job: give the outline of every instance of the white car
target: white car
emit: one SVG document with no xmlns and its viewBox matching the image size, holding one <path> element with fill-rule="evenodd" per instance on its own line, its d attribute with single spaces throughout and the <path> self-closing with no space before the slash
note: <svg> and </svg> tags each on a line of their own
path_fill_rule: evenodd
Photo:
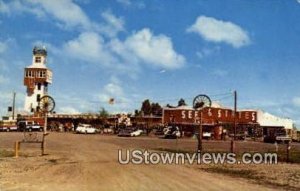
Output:
<svg viewBox="0 0 300 191">
<path fill-rule="evenodd" d="M 212 137 L 212 133 L 210 132 L 203 132 L 203 139 L 211 139 Z"/>
<path fill-rule="evenodd" d="M 98 130 L 90 125 L 88 124 L 80 124 L 76 129 L 76 133 L 92 134 L 94 134 L 98 132 Z"/>
<path fill-rule="evenodd" d="M 140 136 L 143 132 L 144 131 L 139 129 L 137 130 L 136 130 L 130 133 L 131 137 Z"/>
</svg>

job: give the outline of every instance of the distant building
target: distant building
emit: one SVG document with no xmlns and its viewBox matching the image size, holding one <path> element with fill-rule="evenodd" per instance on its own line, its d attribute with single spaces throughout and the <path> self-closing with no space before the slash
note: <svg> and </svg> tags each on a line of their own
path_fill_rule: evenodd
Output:
<svg viewBox="0 0 300 191">
<path fill-rule="evenodd" d="M 34 112 L 38 111 L 39 107 L 38 103 L 39 103 L 40 98 L 48 94 L 48 85 L 52 83 L 52 71 L 46 67 L 47 59 L 47 51 L 45 47 L 34 47 L 33 51 L 33 55 L 32 64 L 24 69 L 24 84 L 27 88 L 27 93 L 25 99 L 25 103 L 24 110 L 30 112 Z"/>
</svg>

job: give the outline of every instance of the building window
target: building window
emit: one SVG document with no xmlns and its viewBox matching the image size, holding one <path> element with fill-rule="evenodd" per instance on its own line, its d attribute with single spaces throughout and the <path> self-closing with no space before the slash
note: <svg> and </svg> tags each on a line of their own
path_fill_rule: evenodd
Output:
<svg viewBox="0 0 300 191">
<path fill-rule="evenodd" d="M 41 101 L 40 100 L 40 94 L 37 94 L 37 102 Z"/>
<path fill-rule="evenodd" d="M 42 77 L 46 77 L 46 71 L 42 71 Z"/>
<path fill-rule="evenodd" d="M 38 90 L 41 90 L 41 83 L 38 83 L 37 86 Z"/>
<path fill-rule="evenodd" d="M 43 78 L 41 77 L 43 77 L 42 71 L 39 71 L 39 77 Z"/>
<path fill-rule="evenodd" d="M 37 63 L 41 63 L 41 57 L 35 57 L 35 62 Z"/>
</svg>

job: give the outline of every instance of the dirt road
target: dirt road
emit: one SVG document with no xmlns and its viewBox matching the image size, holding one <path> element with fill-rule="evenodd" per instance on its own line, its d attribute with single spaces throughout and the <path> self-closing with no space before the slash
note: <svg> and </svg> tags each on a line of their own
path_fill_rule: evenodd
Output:
<svg viewBox="0 0 300 191">
<path fill-rule="evenodd" d="M 37 156 L 40 150 L 35 146 L 24 146 L 21 150 L 23 154 L 30 153 L 28 157 L 12 158 L 4 158 L 0 159 L 0 190 L 20 190 L 24 191 L 41 190 L 106 190 L 275 190 L 261 185 L 256 185 L 244 179 L 234 178 L 222 175 L 209 173 L 201 171 L 186 165 L 122 165 L 118 163 L 117 149 L 132 147 L 132 144 L 126 144 L 129 140 L 116 137 L 96 135 L 82 135 L 58 133 L 52 133 L 47 138 L 47 156 Z M 14 140 L 22 140 L 22 133 L 0 133 L 0 149 L 12 148 Z"/>
</svg>

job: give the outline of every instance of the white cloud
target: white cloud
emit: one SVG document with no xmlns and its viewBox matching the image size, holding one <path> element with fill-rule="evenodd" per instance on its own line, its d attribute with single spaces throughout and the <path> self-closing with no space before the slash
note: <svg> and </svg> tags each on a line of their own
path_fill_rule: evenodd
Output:
<svg viewBox="0 0 300 191">
<path fill-rule="evenodd" d="M 43 10 L 37 7 L 32 5 L 33 4 L 28 3 L 30 0 L 25 1 L 15 0 L 7 3 L 5 3 L 2 1 L 0 1 L 0 13 L 4 13 L 9 15 L 13 14 L 30 13 L 35 15 L 40 18 L 44 18 L 45 16 L 45 14 Z"/>
<path fill-rule="evenodd" d="M 123 90 L 118 84 L 114 83 L 107 83 L 109 84 L 105 85 L 104 90 L 107 92 L 111 95 L 115 95 L 120 96 L 118 95 L 123 95 Z"/>
<path fill-rule="evenodd" d="M 101 25 L 100 29 L 99 27 L 100 32 L 101 32 L 110 37 L 115 37 L 118 32 L 126 30 L 124 28 L 124 22 L 123 18 L 119 17 L 117 17 L 109 11 L 106 11 L 101 14 L 101 15 L 104 20 L 105 20 L 105 24 Z"/>
<path fill-rule="evenodd" d="M 201 50 L 196 52 L 196 55 L 201 59 L 208 56 L 212 55 L 212 54 L 217 52 L 220 51 L 220 47 L 218 46 L 217 46 L 213 48 L 204 48 Z"/>
<path fill-rule="evenodd" d="M 95 32 L 83 32 L 76 38 L 67 42 L 63 46 L 63 50 L 69 57 L 79 59 L 87 62 L 88 63 L 94 63 L 118 71 L 135 73 L 139 70 L 137 66 L 145 63 L 147 64 L 166 69 L 174 69 L 182 67 L 185 63 L 185 58 L 174 50 L 171 39 L 164 35 L 159 35 L 157 36 L 153 35 L 149 29 L 143 29 L 127 37 L 126 41 L 120 41 L 119 39 L 115 38 L 107 42 L 104 39 L 101 35 Z"/>
<path fill-rule="evenodd" d="M 292 103 L 296 106 L 300 107 L 300 97 L 295 97 L 294 99 L 293 97 Z"/>
<path fill-rule="evenodd" d="M 162 34 L 157 36 L 153 35 L 149 29 L 145 28 L 130 36 L 126 39 L 124 43 L 125 47 L 129 50 L 138 58 L 142 61 L 146 63 L 170 69 L 178 68 L 182 67 L 185 63 L 185 58 L 174 50 L 172 40 L 168 37 Z"/>
<path fill-rule="evenodd" d="M 229 44 L 236 48 L 238 48 L 249 44 L 250 43 L 250 39 L 246 31 L 239 26 L 231 22 L 219 20 L 215 19 L 215 18 L 203 16 L 199 16 L 194 24 L 187 29 L 187 32 L 194 32 L 198 34 L 203 38 L 208 41 L 217 42 L 217 43 L 222 42 Z"/>
<path fill-rule="evenodd" d="M 0 1 L 0 13 L 4 13 L 8 14 L 10 11 L 10 9 L 8 5 L 1 0 Z"/>
<path fill-rule="evenodd" d="M 98 33 L 92 32 L 85 32 L 80 34 L 78 38 L 69 41 L 65 44 L 63 46 L 63 50 L 71 57 L 80 59 L 84 61 L 100 64 L 98 65 L 107 65 L 112 63 L 114 59 L 110 53 L 106 51 L 105 47 L 105 43 L 103 39 Z"/>
<path fill-rule="evenodd" d="M 29 13 L 33 14 L 39 18 L 47 18 L 51 16 L 59 21 L 58 25 L 64 28 L 77 27 L 90 30 L 98 27 L 97 24 L 93 23 L 79 6 L 71 0 L 42 0 L 44 1 L 36 0 L 14 0 L 16 1 L 11 1 L 7 3 L 0 1 L 0 12 L 7 14 L 14 14 Z"/>
<path fill-rule="evenodd" d="M 70 106 L 66 106 L 64 107 L 60 107 L 58 111 L 58 113 L 69 114 L 79 114 L 80 112 L 75 108 Z"/>
<path fill-rule="evenodd" d="M 114 113 L 128 111 L 133 111 L 134 107 L 132 103 L 132 100 L 127 97 L 122 86 L 121 82 L 115 77 L 113 77 L 108 84 L 106 84 L 99 94 L 96 95 L 96 99 L 98 99 L 102 104 L 102 106 L 109 110 L 109 111 Z M 108 104 L 108 103 L 111 97 L 112 98 L 114 99 L 114 104 L 112 105 Z"/>
<path fill-rule="evenodd" d="M 42 0 L 44 1 L 36 0 L 27 0 L 32 3 L 40 5 L 43 9 L 46 12 L 65 24 L 66 27 L 72 27 L 77 26 L 82 27 L 86 29 L 90 29 L 91 28 L 93 24 L 92 23 L 82 9 L 76 4 L 70 0 Z"/>
</svg>

